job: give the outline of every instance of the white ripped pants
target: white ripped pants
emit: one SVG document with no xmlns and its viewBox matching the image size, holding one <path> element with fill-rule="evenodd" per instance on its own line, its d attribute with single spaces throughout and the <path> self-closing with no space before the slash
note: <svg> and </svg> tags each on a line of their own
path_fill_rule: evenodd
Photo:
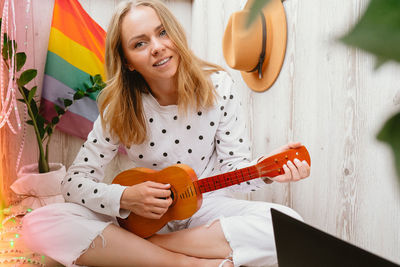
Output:
<svg viewBox="0 0 400 267">
<path fill-rule="evenodd" d="M 242 200 L 220 195 L 210 195 L 204 197 L 202 207 L 191 218 L 180 221 L 173 221 L 167 224 L 160 232 L 162 233 L 209 224 L 219 219 L 225 236 L 232 249 L 232 258 L 235 266 L 267 266 L 274 265 L 277 261 L 270 208 L 274 208 L 300 220 L 302 219 L 296 212 L 289 208 L 281 205 L 266 202 Z M 25 216 L 23 220 L 22 236 L 26 245 L 33 251 L 50 257 L 66 266 L 73 266 L 77 258 L 87 250 L 95 238 L 100 235 L 107 226 L 112 223 L 118 225 L 116 218 L 94 212 L 80 205 L 71 203 L 59 203 L 46 206 L 36 210 Z M 103 237 L 103 245 L 106 245 L 106 241 Z"/>
</svg>

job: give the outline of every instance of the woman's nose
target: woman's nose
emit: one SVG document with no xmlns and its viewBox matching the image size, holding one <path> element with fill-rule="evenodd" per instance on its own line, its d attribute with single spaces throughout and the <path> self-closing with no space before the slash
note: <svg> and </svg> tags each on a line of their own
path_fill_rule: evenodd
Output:
<svg viewBox="0 0 400 267">
<path fill-rule="evenodd" d="M 152 48 L 151 52 L 154 56 L 158 54 L 161 51 L 165 50 L 165 46 L 162 42 L 161 40 L 156 39 L 152 41 Z"/>
</svg>

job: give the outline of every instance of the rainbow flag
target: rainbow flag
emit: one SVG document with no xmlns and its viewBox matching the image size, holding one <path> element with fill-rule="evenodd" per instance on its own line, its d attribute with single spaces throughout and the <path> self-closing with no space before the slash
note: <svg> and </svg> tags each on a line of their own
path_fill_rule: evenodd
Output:
<svg viewBox="0 0 400 267">
<path fill-rule="evenodd" d="M 105 41 L 106 33 L 85 11 L 77 0 L 55 0 L 53 15 L 44 75 L 41 105 L 41 110 L 45 118 L 50 121 L 56 114 L 54 103 L 63 107 L 63 102 L 58 98 L 65 98 L 72 99 L 73 95 L 77 89 L 84 89 L 84 83 L 90 84 L 90 75 L 100 74 L 105 82 L 104 67 L 104 61 Z M 69 107 L 68 111 L 62 116 L 60 121 L 57 125 L 58 129 L 67 133 L 73 135 L 86 139 L 88 134 L 92 128 L 93 124 L 99 113 L 96 102 L 97 93 L 79 100 Z"/>
</svg>

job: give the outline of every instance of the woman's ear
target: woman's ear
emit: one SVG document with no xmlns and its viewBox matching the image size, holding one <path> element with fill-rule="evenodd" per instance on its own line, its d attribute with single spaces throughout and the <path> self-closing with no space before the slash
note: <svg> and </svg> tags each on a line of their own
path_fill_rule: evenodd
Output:
<svg viewBox="0 0 400 267">
<path fill-rule="evenodd" d="M 124 67 L 128 69 L 129 71 L 133 71 L 135 70 L 133 66 L 129 63 L 127 62 L 125 58 L 122 59 Z"/>
</svg>

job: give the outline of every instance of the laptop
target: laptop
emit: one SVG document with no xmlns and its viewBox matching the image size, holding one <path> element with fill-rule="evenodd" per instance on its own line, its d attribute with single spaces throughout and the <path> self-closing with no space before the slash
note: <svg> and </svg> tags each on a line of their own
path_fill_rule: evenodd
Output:
<svg viewBox="0 0 400 267">
<path fill-rule="evenodd" d="M 283 213 L 275 209 L 271 209 L 278 263 L 279 267 L 365 267 L 400 267 L 400 266 L 383 258 L 326 233 L 306 224 Z"/>
</svg>

